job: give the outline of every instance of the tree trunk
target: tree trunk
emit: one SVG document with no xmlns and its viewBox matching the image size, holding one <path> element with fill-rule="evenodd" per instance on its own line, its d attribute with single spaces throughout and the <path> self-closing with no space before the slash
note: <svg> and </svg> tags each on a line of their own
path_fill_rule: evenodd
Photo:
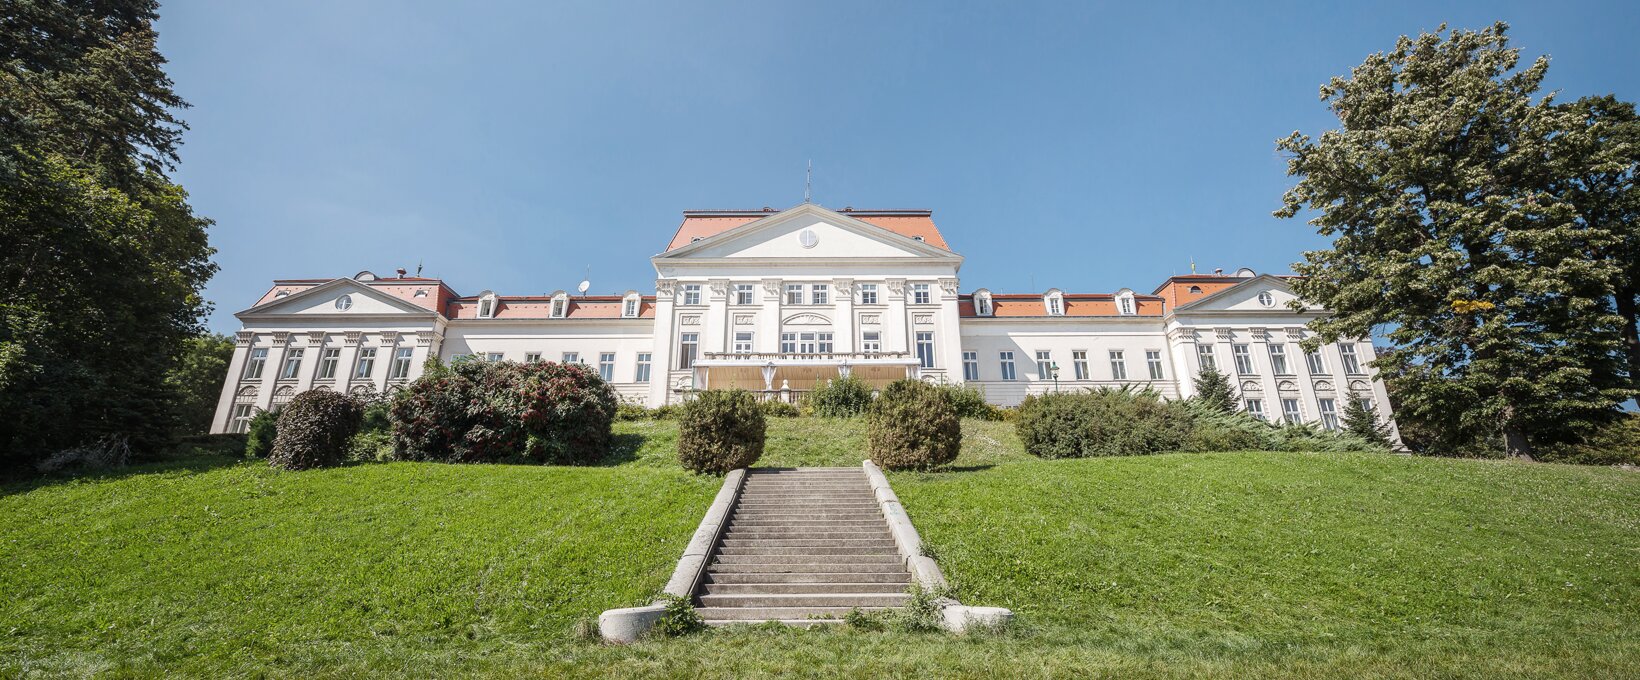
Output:
<svg viewBox="0 0 1640 680">
<path fill-rule="evenodd" d="M 1527 439 L 1525 432 L 1517 426 L 1512 425 L 1505 428 L 1503 433 L 1505 442 L 1506 454 L 1509 458 L 1531 462 L 1535 462 L 1532 452 L 1532 448 Z"/>
<path fill-rule="evenodd" d="M 1625 323 L 1622 335 L 1623 347 L 1626 356 L 1631 386 L 1640 390 L 1640 309 L 1637 309 L 1636 294 L 1632 286 L 1619 286 L 1615 296 L 1617 313 L 1624 318 Z"/>
</svg>

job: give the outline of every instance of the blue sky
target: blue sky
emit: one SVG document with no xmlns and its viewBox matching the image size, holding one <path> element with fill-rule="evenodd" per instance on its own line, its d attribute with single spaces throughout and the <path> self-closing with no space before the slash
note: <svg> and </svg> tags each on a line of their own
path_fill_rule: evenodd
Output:
<svg viewBox="0 0 1640 680">
<path fill-rule="evenodd" d="M 217 221 L 211 234 L 221 271 L 207 288 L 215 331 L 235 330 L 234 317 L 278 278 L 325 277 L 417 266 L 470 295 L 488 287 L 506 295 L 572 289 L 590 266 L 593 293 L 654 288 L 648 257 L 663 248 L 687 208 L 788 207 L 802 200 L 805 162 L 813 159 L 815 202 L 831 207 L 929 208 L 952 247 L 966 256 L 962 287 L 1011 292 L 1149 290 L 1168 274 L 1245 266 L 1278 273 L 1323 241 L 1303 222 L 1270 217 L 1289 181 L 1273 140 L 1296 129 L 1314 133 L 1336 125 L 1317 98 L 1318 86 L 1405 35 L 1447 24 L 1476 28 L 1504 19 L 1528 57 L 1552 56 L 1548 86 L 1568 98 L 1605 92 L 1640 100 L 1640 3 L 1156 3 L 853 3 L 249 2 L 177 1 L 162 6 L 161 43 L 179 92 L 193 104 L 178 179 L 190 192 L 196 211 Z"/>
</svg>

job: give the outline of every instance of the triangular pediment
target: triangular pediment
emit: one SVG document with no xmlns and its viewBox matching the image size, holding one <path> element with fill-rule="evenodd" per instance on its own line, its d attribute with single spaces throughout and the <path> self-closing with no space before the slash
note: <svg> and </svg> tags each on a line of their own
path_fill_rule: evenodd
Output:
<svg viewBox="0 0 1640 680">
<path fill-rule="evenodd" d="M 235 314 L 241 319 L 265 316 L 368 316 L 397 315 L 434 316 L 433 312 L 412 303 L 374 289 L 370 286 L 350 279 L 336 279 L 262 304 Z M 344 308 L 339 303 L 343 296 L 348 297 Z"/>
<path fill-rule="evenodd" d="M 1289 313 L 1293 311 L 1290 304 L 1298 298 L 1285 278 L 1266 274 L 1253 277 L 1235 285 L 1176 308 L 1178 312 L 1220 311 Z M 1261 296 L 1267 292 L 1270 304 L 1266 304 Z M 1314 305 L 1307 305 L 1312 309 L 1321 309 Z"/>
<path fill-rule="evenodd" d="M 657 256 L 656 260 L 704 259 L 710 260 L 761 259 L 831 259 L 854 258 L 909 259 L 962 259 L 954 253 L 846 215 L 812 204 L 805 204 L 703 239 Z"/>
</svg>

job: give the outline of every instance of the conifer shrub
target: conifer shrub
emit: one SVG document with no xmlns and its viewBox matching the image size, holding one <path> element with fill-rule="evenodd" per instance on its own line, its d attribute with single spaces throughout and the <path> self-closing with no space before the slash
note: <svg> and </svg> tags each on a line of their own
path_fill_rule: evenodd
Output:
<svg viewBox="0 0 1640 680">
<path fill-rule="evenodd" d="M 449 462 L 507 462 L 557 464 L 593 464 L 608 454 L 617 407 L 615 392 L 589 367 L 579 364 L 462 361 L 428 372 L 393 399 L 389 409 L 396 458 Z"/>
<path fill-rule="evenodd" d="M 1077 393 L 1058 393 L 1028 396 L 1021 408 L 1016 428 L 1027 452 L 1042 458 L 1069 458 L 1150 454 L 1181 449 L 1190 434 L 1191 420 L 1183 402 L 1165 400 L 1153 389 L 1118 388 L 1104 388 Z"/>
<path fill-rule="evenodd" d="M 961 439 L 961 426 L 955 409 L 942 389 L 917 380 L 906 379 L 890 383 L 868 409 L 868 453 L 871 460 L 882 467 L 893 470 L 925 470 L 944 465 L 954 460 L 960 451 Z"/>
<path fill-rule="evenodd" d="M 245 445 L 242 451 L 242 455 L 249 458 L 264 459 L 270 455 L 277 433 L 278 409 L 260 411 L 253 416 L 249 422 Z"/>
<path fill-rule="evenodd" d="M 816 387 L 804 400 L 809 414 L 820 417 L 854 417 L 864 414 L 872 402 L 872 391 L 869 385 L 856 376 L 851 375 L 833 379 Z"/>
<path fill-rule="evenodd" d="M 700 392 L 681 406 L 679 414 L 678 457 L 683 467 L 698 473 L 723 474 L 735 469 L 749 467 L 761 457 L 765 445 L 766 431 L 765 416 L 756 399 L 749 391 L 737 390 L 708 390 Z"/>
<path fill-rule="evenodd" d="M 327 390 L 313 390 L 299 394 L 280 410 L 276 425 L 277 433 L 267 459 L 272 467 L 290 470 L 300 470 L 338 466 L 347 460 L 349 440 L 358 431 L 364 411 L 358 402 L 342 394 Z"/>
<path fill-rule="evenodd" d="M 1201 370 L 1193 382 L 1195 393 L 1194 399 L 1216 410 L 1227 413 L 1236 411 L 1237 401 L 1234 390 L 1228 376 L 1212 367 L 1208 367 Z"/>
</svg>

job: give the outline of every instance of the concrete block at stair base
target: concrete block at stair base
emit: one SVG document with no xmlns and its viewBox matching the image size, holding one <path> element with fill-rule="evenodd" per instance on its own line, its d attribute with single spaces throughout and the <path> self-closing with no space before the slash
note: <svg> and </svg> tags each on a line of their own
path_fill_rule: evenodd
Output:
<svg viewBox="0 0 1640 680">
<path fill-rule="evenodd" d="M 707 555 L 685 555 L 680 560 L 663 592 L 669 595 L 687 598 L 692 595 L 707 557 Z"/>
<path fill-rule="evenodd" d="M 978 607 L 954 604 L 942 608 L 942 625 L 946 630 L 957 633 L 962 633 L 972 629 L 1000 628 L 1006 626 L 1012 620 L 1012 613 L 1009 609 L 997 607 Z"/>
<path fill-rule="evenodd" d="M 932 591 L 944 588 L 947 583 L 942 571 L 931 557 L 917 555 L 907 558 L 907 565 L 910 572 L 923 589 Z"/>
<path fill-rule="evenodd" d="M 599 615 L 599 631 L 604 640 L 620 644 L 635 642 L 657 622 L 664 615 L 665 606 L 661 604 L 654 604 L 649 606 L 608 610 Z"/>
</svg>

